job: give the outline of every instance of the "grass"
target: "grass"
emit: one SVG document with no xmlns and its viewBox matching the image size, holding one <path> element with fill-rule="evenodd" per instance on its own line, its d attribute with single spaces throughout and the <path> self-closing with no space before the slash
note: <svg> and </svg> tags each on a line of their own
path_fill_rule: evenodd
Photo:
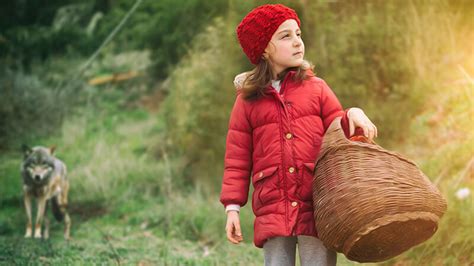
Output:
<svg viewBox="0 0 474 266">
<path fill-rule="evenodd" d="M 0 172 L 3 184 L 9 184 L 0 187 L 1 200 L 0 221 L 0 264 L 35 264 L 57 265 L 112 264 L 189 265 L 214 265 L 226 262 L 237 265 L 251 265 L 256 261 L 261 261 L 261 254 L 253 246 L 251 232 L 246 231 L 247 241 L 237 249 L 228 244 L 224 233 L 225 215 L 216 195 L 207 195 L 198 187 L 189 188 L 186 193 L 177 188 L 180 182 L 173 174 L 174 164 L 179 164 L 179 160 L 155 160 L 151 141 L 160 135 L 159 123 L 154 116 L 138 110 L 119 115 L 114 111 L 101 113 L 85 113 L 64 123 L 59 137 L 54 138 L 58 155 L 68 166 L 71 188 L 69 208 L 72 220 L 72 240 L 68 243 L 61 238 L 63 225 L 53 221 L 50 240 L 23 239 L 26 217 L 22 201 L 21 182 L 18 170 L 21 159 L 20 151 L 1 154 Z M 251 212 L 247 211 L 242 219 L 246 229 L 251 227 Z M 37 141 L 38 143 L 53 144 L 52 138 Z"/>
<path fill-rule="evenodd" d="M 150 143 L 160 136 L 161 129 L 156 117 L 141 110 L 135 110 L 119 116 L 114 111 L 91 115 L 86 114 L 68 120 L 61 129 L 61 136 L 55 139 L 58 146 L 58 155 L 68 164 L 71 183 L 71 198 L 70 211 L 73 222 L 72 239 L 68 244 L 62 237 L 63 224 L 52 222 L 51 240 L 23 239 L 26 218 L 21 197 L 21 184 L 18 171 L 21 155 L 18 151 L 1 155 L 0 171 L 3 184 L 9 184 L 0 187 L 1 200 L 0 221 L 0 264 L 41 265 L 130 264 L 151 265 L 261 265 L 263 260 L 262 250 L 255 248 L 252 242 L 253 215 L 248 205 L 242 209 L 241 220 L 245 241 L 237 247 L 227 242 L 224 232 L 225 216 L 216 194 L 207 194 L 199 184 L 192 186 L 174 171 L 181 168 L 180 161 L 172 158 L 158 160 L 154 157 L 153 148 Z M 472 201 L 460 201 L 454 197 L 455 188 L 444 186 L 449 179 L 445 180 L 442 191 L 449 201 L 449 210 L 441 221 L 439 231 L 432 239 L 404 254 L 380 265 L 466 265 L 473 260 L 473 239 L 470 230 L 472 226 Z M 423 167 L 427 172 L 445 158 L 426 157 Z M 357 265 L 339 254 L 338 265 Z M 451 149 L 463 149 L 464 141 L 452 143 Z M 52 139 L 45 139 L 38 143 L 52 143 Z"/>
<path fill-rule="evenodd" d="M 63 224 L 54 221 L 50 212 L 51 227 L 50 240 L 23 239 L 26 217 L 22 201 L 21 182 L 18 170 L 21 159 L 20 151 L 1 154 L 0 172 L 4 186 L 0 187 L 1 200 L 0 219 L 0 264 L 37 265 L 129 264 L 152 265 L 262 265 L 263 252 L 253 246 L 253 215 L 248 205 L 242 209 L 241 220 L 245 241 L 238 246 L 231 245 L 224 236 L 225 214 L 216 194 L 207 194 L 199 184 L 193 187 L 179 180 L 179 175 L 172 174 L 179 160 L 156 160 L 147 142 L 161 132 L 154 116 L 137 111 L 116 117 L 115 112 L 80 116 L 68 120 L 61 129 L 61 136 L 55 138 L 58 155 L 68 165 L 71 187 L 69 211 L 72 219 L 72 240 L 66 242 L 62 237 Z M 37 142 L 51 144 L 53 139 L 43 139 Z M 340 257 L 340 265 L 352 265 Z M 178 188 L 177 184 L 184 184 L 188 189 Z"/>
<path fill-rule="evenodd" d="M 71 216 L 74 222 L 73 239 L 67 244 L 58 233 L 62 226 L 53 226 L 53 238 L 49 241 L 39 240 L 23 239 L 21 234 L 23 227 L 17 228 L 17 234 L 2 239 L 1 243 L 2 251 L 1 261 L 8 261 L 23 264 L 34 261 L 40 261 L 57 265 L 69 262 L 76 264 L 102 263 L 113 264 L 119 263 L 126 264 L 136 264 L 140 262 L 147 262 L 154 265 L 164 263 L 170 265 L 186 264 L 191 265 L 210 265 L 212 261 L 216 261 L 215 254 L 215 246 L 224 246 L 217 243 L 212 246 L 203 241 L 197 242 L 187 239 L 183 234 L 181 238 L 171 236 L 180 232 L 160 230 L 160 224 L 166 220 L 156 219 L 156 215 L 149 220 L 150 213 L 137 214 L 136 208 L 134 213 L 126 213 L 118 211 L 87 220 L 82 219 L 76 215 Z M 156 210 L 156 207 L 139 206 L 149 211 Z"/>
</svg>

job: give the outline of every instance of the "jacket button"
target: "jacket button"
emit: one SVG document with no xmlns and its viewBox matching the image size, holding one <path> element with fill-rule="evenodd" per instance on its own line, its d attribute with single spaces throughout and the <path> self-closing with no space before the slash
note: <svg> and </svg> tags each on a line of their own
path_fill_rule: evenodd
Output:
<svg viewBox="0 0 474 266">
<path fill-rule="evenodd" d="M 291 204 L 292 207 L 295 207 L 299 204 L 295 201 L 293 201 Z"/>
<path fill-rule="evenodd" d="M 260 178 L 263 177 L 264 174 L 263 171 L 259 173 L 259 176 Z"/>
<path fill-rule="evenodd" d="M 293 167 L 289 167 L 288 171 L 290 172 L 288 173 L 294 173 L 295 172 L 295 168 Z"/>
<path fill-rule="evenodd" d="M 285 135 L 286 139 L 290 139 L 294 136 L 290 133 L 288 133 Z"/>
</svg>

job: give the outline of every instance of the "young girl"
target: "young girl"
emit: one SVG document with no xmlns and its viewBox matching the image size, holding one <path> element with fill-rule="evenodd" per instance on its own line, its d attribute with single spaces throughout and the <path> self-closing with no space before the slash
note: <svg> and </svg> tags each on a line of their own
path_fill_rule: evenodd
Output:
<svg viewBox="0 0 474 266">
<path fill-rule="evenodd" d="M 237 34 L 240 45 L 249 59 L 256 67 L 250 72 L 239 76 L 245 78 L 239 88 L 230 119 L 226 144 L 225 167 L 220 200 L 225 207 L 227 215 L 226 231 L 228 240 L 236 245 L 243 240 L 239 218 L 239 208 L 247 203 L 250 180 L 255 188 L 252 197 L 252 208 L 256 218 L 254 222 L 254 245 L 264 250 L 265 265 L 295 265 L 296 244 L 298 244 L 301 265 L 336 265 L 336 253 L 326 249 L 317 236 L 313 214 L 312 193 L 312 174 L 325 131 L 336 117 L 342 117 L 341 124 L 347 137 L 353 135 L 356 127 L 361 128 L 365 136 L 371 140 L 377 135 L 377 129 L 360 108 L 351 108 L 344 111 L 335 95 L 323 80 L 314 76 L 310 64 L 304 61 L 304 44 L 301 38 L 300 21 L 294 10 L 280 4 L 260 6 L 250 12 L 237 27 Z"/>
</svg>

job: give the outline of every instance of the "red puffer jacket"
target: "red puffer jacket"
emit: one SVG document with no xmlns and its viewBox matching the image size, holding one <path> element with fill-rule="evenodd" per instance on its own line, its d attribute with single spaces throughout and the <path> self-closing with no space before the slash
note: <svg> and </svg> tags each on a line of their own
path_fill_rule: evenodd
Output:
<svg viewBox="0 0 474 266">
<path fill-rule="evenodd" d="M 225 165 L 220 201 L 226 206 L 232 204 L 245 205 L 248 197 L 250 179 L 254 187 L 252 198 L 252 207 L 256 218 L 254 222 L 254 244 L 261 248 L 268 238 L 276 236 L 306 235 L 317 236 L 314 223 L 312 201 L 312 182 L 315 163 L 322 141 L 322 137 L 334 118 L 343 116 L 341 123 L 347 137 L 348 133 L 347 111 L 343 111 L 341 105 L 335 95 L 323 80 L 314 76 L 300 83 L 293 81 L 294 71 L 290 71 L 281 83 L 280 94 L 270 86 L 266 90 L 268 96 L 251 101 L 244 100 L 241 94 L 238 94 L 231 114 L 226 144 Z"/>
</svg>

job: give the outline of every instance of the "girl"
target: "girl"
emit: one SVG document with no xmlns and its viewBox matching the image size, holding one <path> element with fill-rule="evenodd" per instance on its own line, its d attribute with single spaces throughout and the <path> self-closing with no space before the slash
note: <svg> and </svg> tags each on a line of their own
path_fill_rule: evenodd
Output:
<svg viewBox="0 0 474 266">
<path fill-rule="evenodd" d="M 337 117 L 342 117 L 341 124 L 347 137 L 353 135 L 356 127 L 361 128 L 365 136 L 371 140 L 377 135 L 377 129 L 360 108 L 351 108 L 344 111 L 335 95 L 323 80 L 314 76 L 310 64 L 304 61 L 304 44 L 301 38 L 300 21 L 294 10 L 279 4 L 259 6 L 246 15 L 237 28 L 238 40 L 245 54 L 256 67 L 250 72 L 239 76 L 245 79 L 239 88 L 230 119 L 226 144 L 225 167 L 220 200 L 225 207 L 227 215 L 226 231 L 228 240 L 236 245 L 243 240 L 239 218 L 239 208 L 247 203 L 250 180 L 255 188 L 252 197 L 252 208 L 256 217 L 254 223 L 254 245 L 264 250 L 265 265 L 294 265 L 297 242 L 301 265 L 336 265 L 336 253 L 326 249 L 317 236 L 313 215 L 312 198 L 312 175 L 324 133 L 331 123 Z"/>
</svg>

